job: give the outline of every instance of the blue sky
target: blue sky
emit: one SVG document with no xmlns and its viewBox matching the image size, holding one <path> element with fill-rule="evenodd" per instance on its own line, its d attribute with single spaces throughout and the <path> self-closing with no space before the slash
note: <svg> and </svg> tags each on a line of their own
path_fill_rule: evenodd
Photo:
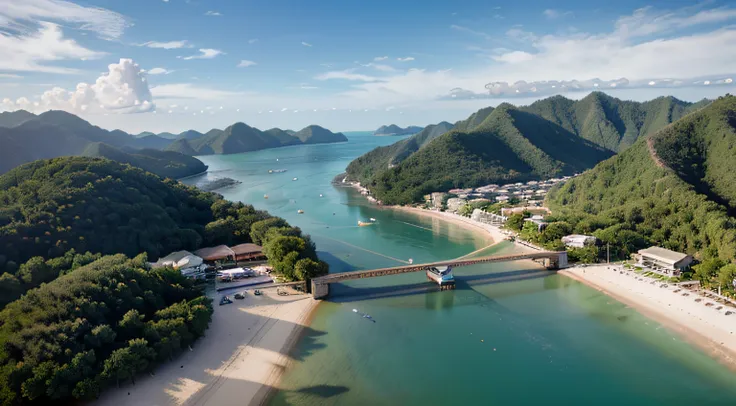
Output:
<svg viewBox="0 0 736 406">
<path fill-rule="evenodd" d="M 617 97 L 642 100 L 668 94 L 692 101 L 733 91 L 732 74 L 736 73 L 736 9 L 728 2 L 556 1 L 525 1 L 505 2 L 473 1 L 453 2 L 341 1 L 149 0 L 0 0 L 0 108 L 7 111 L 22 108 L 37 112 L 62 108 L 106 128 L 120 128 L 127 131 L 180 131 L 190 128 L 205 130 L 242 121 L 260 128 L 297 128 L 316 123 L 337 131 L 371 129 L 389 123 L 421 125 L 464 118 L 479 108 L 507 101 L 520 105 L 557 93 L 576 99 L 599 88 Z"/>
</svg>

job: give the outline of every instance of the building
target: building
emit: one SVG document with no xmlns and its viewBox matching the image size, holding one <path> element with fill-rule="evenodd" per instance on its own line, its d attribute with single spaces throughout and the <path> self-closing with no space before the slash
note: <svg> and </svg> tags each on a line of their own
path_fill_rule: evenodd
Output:
<svg viewBox="0 0 736 406">
<path fill-rule="evenodd" d="M 656 273 L 668 276 L 679 276 L 682 271 L 688 269 L 693 260 L 692 256 L 659 247 L 650 247 L 638 251 L 637 260 L 639 266 L 645 267 Z"/>
<path fill-rule="evenodd" d="M 455 212 L 461 207 L 468 203 L 465 199 L 458 198 L 451 198 L 447 200 L 447 211 L 450 212 Z"/>
<path fill-rule="evenodd" d="M 499 226 L 504 224 L 508 219 L 506 216 L 498 215 L 493 213 L 489 213 L 479 209 L 474 209 L 471 215 L 471 220 L 477 221 L 481 223 L 494 225 Z"/>
<path fill-rule="evenodd" d="M 226 245 L 218 245 L 220 246 L 212 247 L 202 248 L 196 251 L 195 250 L 195 254 L 200 257 L 206 262 L 214 263 L 219 262 L 235 261 L 235 252 Z"/>
<path fill-rule="evenodd" d="M 203 264 L 203 259 L 187 251 L 177 251 L 159 259 L 157 262 L 152 264 L 152 268 L 165 267 L 171 267 L 180 271 L 183 276 L 194 278 L 203 278 L 205 274 L 206 265 Z"/>
<path fill-rule="evenodd" d="M 236 262 L 246 261 L 250 261 L 265 260 L 266 258 L 262 251 L 263 251 L 262 247 L 258 245 L 250 243 L 245 243 L 230 248 L 234 253 Z"/>
<path fill-rule="evenodd" d="M 534 215 L 530 218 L 527 218 L 523 220 L 526 222 L 531 222 L 537 225 L 537 232 L 541 232 L 546 228 L 547 224 L 543 219 L 543 216 L 539 215 Z"/>
<path fill-rule="evenodd" d="M 573 234 L 565 236 L 561 239 L 563 243 L 566 247 L 579 248 L 583 248 L 586 246 L 594 245 L 598 242 L 597 238 L 593 236 Z"/>
</svg>

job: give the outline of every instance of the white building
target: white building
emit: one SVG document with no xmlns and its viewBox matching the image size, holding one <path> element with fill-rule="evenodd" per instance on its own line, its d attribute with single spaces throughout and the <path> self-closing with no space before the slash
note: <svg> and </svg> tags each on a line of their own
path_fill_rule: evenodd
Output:
<svg viewBox="0 0 736 406">
<path fill-rule="evenodd" d="M 450 212 L 455 212 L 461 207 L 468 203 L 465 199 L 457 198 L 449 198 L 446 203 L 447 207 L 447 211 Z"/>
<path fill-rule="evenodd" d="M 183 276 L 194 278 L 203 278 L 206 266 L 203 263 L 203 259 L 187 251 L 176 251 L 160 259 L 151 266 L 155 268 L 160 267 L 171 267 L 180 271 Z"/>
<path fill-rule="evenodd" d="M 689 267 L 693 260 L 692 256 L 659 247 L 651 247 L 638 251 L 638 265 L 649 269 L 657 273 L 668 276 L 679 276 L 681 272 Z"/>
<path fill-rule="evenodd" d="M 593 236 L 573 234 L 565 236 L 561 239 L 563 243 L 566 247 L 579 248 L 583 248 L 583 247 L 596 244 L 597 238 Z"/>
</svg>

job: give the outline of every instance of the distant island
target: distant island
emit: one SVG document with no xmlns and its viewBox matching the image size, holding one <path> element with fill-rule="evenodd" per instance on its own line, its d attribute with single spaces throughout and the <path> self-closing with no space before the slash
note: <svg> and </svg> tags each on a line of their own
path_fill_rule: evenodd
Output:
<svg viewBox="0 0 736 406">
<path fill-rule="evenodd" d="M 409 126 L 405 128 L 402 128 L 394 124 L 386 126 L 386 125 L 379 127 L 375 132 L 374 130 L 374 135 L 379 136 L 385 136 L 404 135 L 415 134 L 422 130 L 422 127 L 414 126 Z"/>
<path fill-rule="evenodd" d="M 191 139 L 179 138 L 165 149 L 169 151 L 173 151 L 188 155 L 232 154 L 293 145 L 343 142 L 347 141 L 347 137 L 341 133 L 334 133 L 322 127 L 315 125 L 311 125 L 297 132 L 283 130 L 276 128 L 263 131 L 241 122 L 232 125 L 223 130 L 214 129 L 200 137 Z"/>
</svg>

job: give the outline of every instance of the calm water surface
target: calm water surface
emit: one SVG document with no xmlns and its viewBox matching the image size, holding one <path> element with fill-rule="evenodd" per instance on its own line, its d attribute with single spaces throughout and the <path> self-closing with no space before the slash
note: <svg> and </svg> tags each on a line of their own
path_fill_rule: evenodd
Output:
<svg viewBox="0 0 736 406">
<path fill-rule="evenodd" d="M 464 267 L 456 270 L 457 290 L 438 293 L 419 273 L 368 279 L 334 286 L 332 298 L 320 305 L 310 326 L 291 355 L 294 361 L 283 377 L 283 388 L 272 399 L 271 405 L 519 405 L 736 405 L 736 375 L 664 328 L 621 303 L 566 277 L 547 274 L 529 262 Z M 371 206 L 351 189 L 333 187 L 330 182 L 354 158 L 375 147 L 395 142 L 402 137 L 375 137 L 367 133 L 348 133 L 349 143 L 290 147 L 236 155 L 200 157 L 210 168 L 209 174 L 186 181 L 191 184 L 227 176 L 244 182 L 240 185 L 219 191 L 228 199 L 245 201 L 284 218 L 314 236 L 321 257 L 330 263 L 332 273 L 397 265 L 411 257 L 416 263 L 455 258 L 488 246 L 488 241 L 446 223 Z M 514 247 L 504 242 L 477 255 L 511 252 Z M 357 228 L 357 220 L 377 219 L 377 225 Z M 352 310 L 370 314 L 375 322 L 361 317 Z M 287 169 L 286 173 L 268 174 L 268 169 Z"/>
</svg>

